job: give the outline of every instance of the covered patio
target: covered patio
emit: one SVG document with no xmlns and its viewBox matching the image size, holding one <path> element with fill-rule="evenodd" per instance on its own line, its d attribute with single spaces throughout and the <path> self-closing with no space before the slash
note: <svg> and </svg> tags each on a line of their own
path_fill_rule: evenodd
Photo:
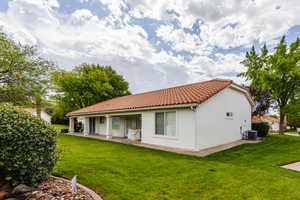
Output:
<svg viewBox="0 0 300 200">
<path fill-rule="evenodd" d="M 118 138 L 123 138 L 134 141 L 138 141 L 141 140 L 141 114 L 137 113 L 123 114 L 113 115 L 95 115 L 83 116 L 74 116 L 69 118 L 69 133 L 74 134 L 81 134 L 85 136 L 94 136 L 92 135 L 103 137 L 107 139 Z M 83 128 L 79 129 L 78 130 L 78 126 Z"/>
</svg>

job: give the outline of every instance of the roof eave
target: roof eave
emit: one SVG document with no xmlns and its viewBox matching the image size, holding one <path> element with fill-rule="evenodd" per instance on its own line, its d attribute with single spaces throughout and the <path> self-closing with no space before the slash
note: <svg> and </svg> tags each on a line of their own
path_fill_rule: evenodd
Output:
<svg viewBox="0 0 300 200">
<path fill-rule="evenodd" d="M 233 87 L 232 88 L 237 90 L 245 94 L 249 102 L 252 106 L 255 106 L 255 103 L 251 97 L 251 96 L 247 90 L 242 88 L 243 87 L 240 87 L 235 84 L 231 84 L 230 86 L 229 84 L 229 87 Z"/>
<path fill-rule="evenodd" d="M 69 113 L 65 116 L 69 117 L 76 116 L 88 115 L 99 114 L 106 114 L 122 112 L 131 112 L 140 111 L 153 110 L 166 109 L 181 108 L 185 108 L 198 106 L 198 103 L 190 103 L 186 104 L 180 104 L 172 105 L 160 106 L 144 107 L 140 108 L 126 109 L 114 110 L 102 111 L 84 112 L 80 113 L 76 113 L 72 114 L 73 113 Z"/>
</svg>

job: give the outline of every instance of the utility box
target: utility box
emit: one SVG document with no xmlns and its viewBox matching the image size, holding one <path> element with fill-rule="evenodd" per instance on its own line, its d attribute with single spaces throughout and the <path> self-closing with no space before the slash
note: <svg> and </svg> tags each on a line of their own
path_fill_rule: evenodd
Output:
<svg viewBox="0 0 300 200">
<path fill-rule="evenodd" d="M 250 140 L 257 140 L 257 131 L 253 130 L 248 130 L 247 133 L 247 139 Z"/>
</svg>

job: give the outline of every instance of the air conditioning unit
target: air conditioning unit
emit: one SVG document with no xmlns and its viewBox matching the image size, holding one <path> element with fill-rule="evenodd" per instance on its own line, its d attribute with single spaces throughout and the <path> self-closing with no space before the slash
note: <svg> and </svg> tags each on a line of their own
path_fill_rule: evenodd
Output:
<svg viewBox="0 0 300 200">
<path fill-rule="evenodd" d="M 257 131 L 253 130 L 248 130 L 246 133 L 248 141 L 249 140 L 257 140 Z"/>
</svg>

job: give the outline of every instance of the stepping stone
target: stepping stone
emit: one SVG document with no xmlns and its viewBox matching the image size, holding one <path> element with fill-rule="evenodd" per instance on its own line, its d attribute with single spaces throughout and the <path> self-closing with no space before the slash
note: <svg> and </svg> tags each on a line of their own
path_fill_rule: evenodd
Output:
<svg viewBox="0 0 300 200">
<path fill-rule="evenodd" d="M 288 169 L 298 171 L 300 172 L 300 162 L 294 162 L 296 163 L 292 163 L 285 165 L 282 166 L 280 167 Z"/>
</svg>

